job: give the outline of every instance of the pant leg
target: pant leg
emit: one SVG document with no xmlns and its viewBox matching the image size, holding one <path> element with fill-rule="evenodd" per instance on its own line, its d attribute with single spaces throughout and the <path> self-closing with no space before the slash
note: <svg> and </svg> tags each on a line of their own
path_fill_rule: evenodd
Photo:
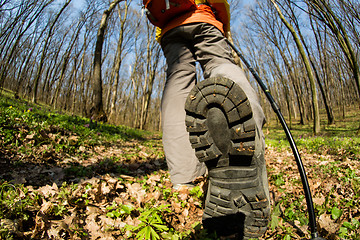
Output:
<svg viewBox="0 0 360 240">
<path fill-rule="evenodd" d="M 205 174 L 206 170 L 205 164 L 199 162 L 195 155 L 195 150 L 190 146 L 189 135 L 186 130 L 185 121 L 186 114 L 184 108 L 186 99 L 189 93 L 196 83 L 196 71 L 194 55 L 191 50 L 191 45 L 181 36 L 185 35 L 181 26 L 166 33 L 162 40 L 162 47 L 168 65 L 167 74 L 167 79 L 164 88 L 161 105 L 163 140 L 163 145 L 172 183 L 174 184 L 191 182 L 197 177 Z"/>
<path fill-rule="evenodd" d="M 250 103 L 253 113 L 253 119 L 255 120 L 257 135 L 261 140 L 259 141 L 261 146 L 257 146 L 256 149 L 255 156 L 257 157 L 264 153 L 265 143 L 264 134 L 263 136 L 262 128 L 265 122 L 265 117 L 257 95 L 242 69 L 234 63 L 230 47 L 225 40 L 221 32 L 215 27 L 209 24 L 204 23 L 202 24 L 198 24 L 198 28 L 194 37 L 195 43 L 194 41 L 196 59 L 199 61 L 203 69 L 204 75 L 205 78 L 214 77 L 225 77 L 230 79 L 240 86 L 245 93 Z"/>
</svg>

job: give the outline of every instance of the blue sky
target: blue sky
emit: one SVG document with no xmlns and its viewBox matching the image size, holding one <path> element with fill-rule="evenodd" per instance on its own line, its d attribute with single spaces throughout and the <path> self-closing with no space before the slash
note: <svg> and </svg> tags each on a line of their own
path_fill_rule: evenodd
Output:
<svg viewBox="0 0 360 240">
<path fill-rule="evenodd" d="M 79 9 L 82 7 L 85 2 L 84 0 L 74 0 L 72 3 L 73 6 Z"/>
</svg>

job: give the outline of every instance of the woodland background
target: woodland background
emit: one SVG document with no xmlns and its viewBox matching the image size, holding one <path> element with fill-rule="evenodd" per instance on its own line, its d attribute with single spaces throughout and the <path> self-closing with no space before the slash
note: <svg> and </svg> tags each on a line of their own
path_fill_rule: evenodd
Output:
<svg viewBox="0 0 360 240">
<path fill-rule="evenodd" d="M 37 102 L 47 103 L 55 109 L 115 124 L 122 124 L 141 129 L 160 130 L 159 110 L 161 94 L 165 79 L 166 64 L 159 45 L 154 38 L 154 27 L 148 23 L 146 16 L 142 13 L 140 1 L 124 0 L 103 1 L 53 0 L 38 1 L 34 0 L 0 0 L 0 87 L 12 90 L 15 96 Z M 358 106 L 360 93 L 359 81 L 360 3 L 355 0 L 347 0 L 247 1 L 231 0 L 230 2 L 232 13 L 232 39 L 253 67 L 265 81 L 291 126 L 295 119 L 301 124 L 312 122 L 314 134 L 321 131 L 319 109 L 325 110 L 328 124 L 334 123 L 336 114 L 340 113 L 340 120 L 345 117 L 348 106 Z M 250 74 L 247 76 L 259 93 L 268 121 L 276 118 L 262 93 Z"/>
<path fill-rule="evenodd" d="M 161 142 L 159 105 L 165 78 L 166 64 L 159 45 L 154 39 L 154 30 L 141 11 L 140 1 L 112 0 L 0 0 L 0 239 L 218 239 L 215 234 L 202 228 L 201 219 L 206 191 L 206 179 L 197 179 L 194 190 L 173 191 Z M 269 88 L 288 122 L 304 163 L 313 198 L 319 233 L 328 240 L 360 239 L 360 173 L 359 48 L 360 2 L 356 0 L 283 0 L 243 1 L 231 0 L 232 16 L 232 39 Z M 294 158 L 282 129 L 264 96 L 248 71 L 244 69 L 250 81 L 258 92 L 268 121 L 264 128 L 266 139 L 266 158 L 272 210 L 268 231 L 261 239 L 281 239 L 285 240 L 310 238 L 308 215 L 301 181 Z"/>
</svg>

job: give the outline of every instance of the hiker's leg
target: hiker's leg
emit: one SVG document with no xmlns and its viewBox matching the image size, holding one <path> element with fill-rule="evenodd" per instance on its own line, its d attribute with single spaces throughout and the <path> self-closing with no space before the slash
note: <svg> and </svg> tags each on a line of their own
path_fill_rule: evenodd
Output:
<svg viewBox="0 0 360 240">
<path fill-rule="evenodd" d="M 270 214 L 268 183 L 264 155 L 264 137 L 262 130 L 265 118 L 256 93 L 240 68 L 233 63 L 230 48 L 219 30 L 208 24 L 199 24 L 193 28 L 194 38 L 194 52 L 203 69 L 205 80 L 197 85 L 185 105 L 187 113 L 186 124 L 191 130 L 192 142 L 200 161 L 206 162 L 209 172 L 209 187 L 206 199 L 203 220 L 204 227 L 211 230 L 216 230 L 220 236 L 228 236 L 234 234 L 241 239 L 259 237 L 265 232 Z"/>
<path fill-rule="evenodd" d="M 167 33 L 162 39 L 162 47 L 168 66 L 167 73 L 167 77 L 163 93 L 161 105 L 161 112 L 164 150 L 171 178 L 173 185 L 190 182 L 199 176 L 204 175 L 206 168 L 204 164 L 199 162 L 195 155 L 195 151 L 192 148 L 189 141 L 189 135 L 186 130 L 185 123 L 185 115 L 184 105 L 189 92 L 194 86 L 196 82 L 195 65 L 195 61 L 187 43 L 181 40 L 182 28 L 178 27 Z"/>
<path fill-rule="evenodd" d="M 261 107 L 257 94 L 246 77 L 242 69 L 234 63 L 230 47 L 226 42 L 221 32 L 213 26 L 209 24 L 201 24 L 203 29 L 199 31 L 195 38 L 198 41 L 195 45 L 195 52 L 197 60 L 201 63 L 204 73 L 204 78 L 217 77 L 225 77 L 230 79 L 240 86 L 247 96 L 250 102 L 257 126 L 260 130 L 265 122 L 265 116 Z"/>
<path fill-rule="evenodd" d="M 196 58 L 201 64 L 204 74 L 204 78 L 217 77 L 224 77 L 233 81 L 241 87 L 250 103 L 254 120 L 256 125 L 256 135 L 259 140 L 257 142 L 258 146 L 256 146 L 254 154 L 255 158 L 265 158 L 263 157 L 265 150 L 265 139 L 262 128 L 266 121 L 259 99 L 255 91 L 246 77 L 244 71 L 234 63 L 230 47 L 219 30 L 210 24 L 199 24 L 199 28 L 200 28 L 194 38 L 196 40 L 195 51 Z M 263 173 L 262 175 L 264 182 L 267 182 L 267 177 L 266 170 L 262 169 Z M 265 189 L 269 188 L 266 184 Z"/>
</svg>

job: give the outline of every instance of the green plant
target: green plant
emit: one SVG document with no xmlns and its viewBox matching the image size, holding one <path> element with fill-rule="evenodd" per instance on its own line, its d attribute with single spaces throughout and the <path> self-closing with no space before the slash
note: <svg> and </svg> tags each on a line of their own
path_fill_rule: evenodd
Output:
<svg viewBox="0 0 360 240">
<path fill-rule="evenodd" d="M 123 205 L 117 206 L 114 202 L 113 205 L 109 207 L 107 207 L 108 212 L 107 212 L 106 216 L 112 218 L 124 218 L 130 215 L 134 209 L 135 208 L 129 205 Z"/>
<path fill-rule="evenodd" d="M 280 208 L 280 203 L 278 203 L 274 208 L 271 215 L 270 226 L 273 231 L 276 227 L 280 226 L 279 225 L 280 217 L 281 213 Z"/>
<path fill-rule="evenodd" d="M 30 216 L 29 213 L 28 208 L 37 205 L 38 195 L 31 195 L 27 194 L 29 190 L 22 185 L 14 185 L 7 182 L 3 182 L 0 186 L 0 219 L 11 219 L 28 220 Z"/>
<path fill-rule="evenodd" d="M 163 188 L 162 192 L 163 196 L 163 199 L 166 200 L 170 198 L 171 196 L 172 191 L 171 190 L 170 188 Z"/>
<path fill-rule="evenodd" d="M 196 186 L 190 190 L 190 194 L 191 196 L 195 196 L 195 197 L 199 198 L 203 197 L 203 193 L 204 194 L 201 188 L 199 187 L 201 186 Z"/>
<path fill-rule="evenodd" d="M 65 205 L 61 204 L 54 204 L 52 210 L 53 214 L 56 216 L 64 216 L 68 211 L 67 207 Z"/>
<path fill-rule="evenodd" d="M 73 227 L 70 227 L 70 231 L 72 231 L 74 235 L 80 237 L 80 239 L 88 237 L 89 234 L 88 234 L 86 230 L 85 230 L 81 227 L 80 227 L 76 224 L 75 223 Z"/>
<path fill-rule="evenodd" d="M 68 203 L 70 201 L 71 193 L 78 188 L 78 185 L 73 183 L 69 184 L 67 182 L 63 182 L 61 188 L 60 186 L 59 192 L 57 196 L 57 201 L 59 201 L 59 204 L 63 205 L 64 203 Z"/>
<path fill-rule="evenodd" d="M 127 225 L 127 229 L 131 231 L 135 234 L 136 234 L 136 239 L 149 239 L 154 240 L 161 239 L 160 235 L 165 232 L 169 230 L 170 229 L 166 226 L 166 222 L 163 218 L 165 212 L 170 212 L 169 205 L 162 205 L 160 206 L 147 209 L 140 214 L 139 219 L 141 221 L 138 226 L 133 226 Z"/>
<path fill-rule="evenodd" d="M 283 179 L 284 174 L 282 173 L 278 173 L 280 174 L 275 174 L 271 175 L 271 179 L 275 185 L 275 186 L 279 187 L 285 184 L 284 177 Z"/>
<path fill-rule="evenodd" d="M 343 212 L 342 210 L 337 207 L 333 207 L 331 211 L 331 215 L 334 220 L 336 220 L 341 217 L 341 216 Z"/>
<path fill-rule="evenodd" d="M 343 222 L 343 223 L 339 230 L 339 237 L 342 239 L 357 239 L 360 237 L 359 233 L 360 225 L 359 220 L 358 220 L 354 218 L 350 220 L 352 221 L 350 222 L 347 221 Z"/>
</svg>

